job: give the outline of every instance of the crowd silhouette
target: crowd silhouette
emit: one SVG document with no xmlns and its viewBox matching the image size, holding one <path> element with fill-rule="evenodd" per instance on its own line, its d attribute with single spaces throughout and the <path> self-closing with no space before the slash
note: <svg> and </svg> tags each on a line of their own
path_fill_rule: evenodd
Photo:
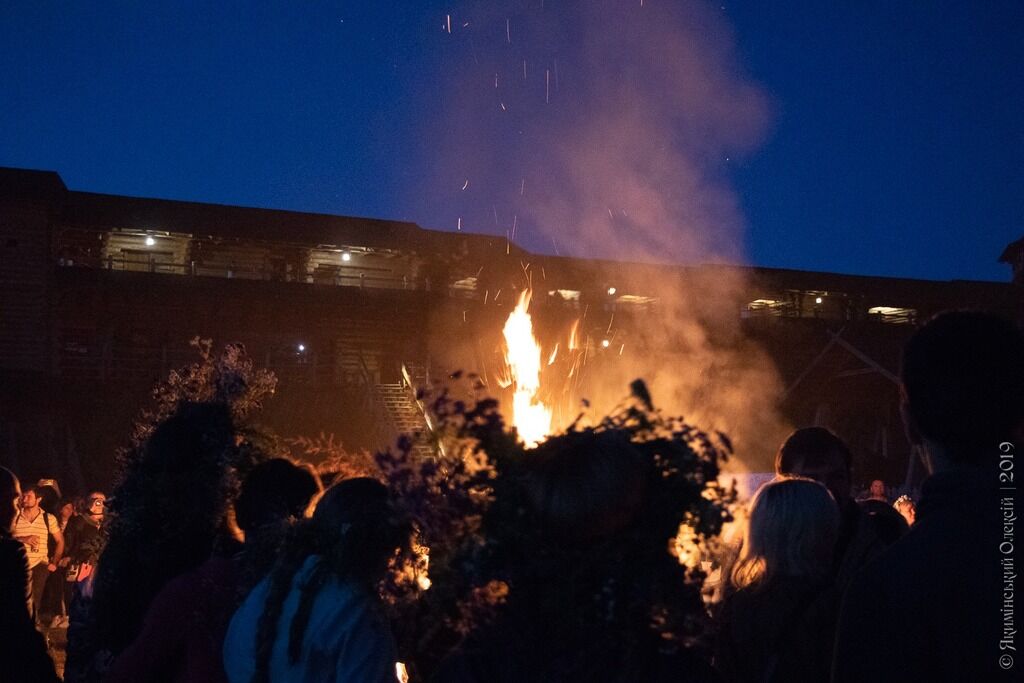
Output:
<svg viewBox="0 0 1024 683">
<path fill-rule="evenodd" d="M 326 473 L 279 454 L 225 400 L 181 401 L 157 420 L 125 454 L 115 488 L 63 499 L 55 480 L 23 485 L 14 473 L 0 467 L 0 680 L 18 682 L 70 681 L 240 683 L 434 680 L 442 683 L 703 681 L 754 682 L 980 681 L 1014 679 L 1015 632 L 1006 631 L 1006 567 L 1016 561 L 1005 523 L 1019 498 L 1001 466 L 1024 436 L 1024 337 L 1014 324 L 980 312 L 947 312 L 921 325 L 905 348 L 900 376 L 905 430 L 926 461 L 928 476 L 919 491 L 892 499 L 883 481 L 873 481 L 860 501 L 854 494 L 853 456 L 839 436 L 822 427 L 797 428 L 778 449 L 774 478 L 742 504 L 714 482 L 729 442 L 653 415 L 643 384 L 634 385 L 634 404 L 593 428 L 573 427 L 519 458 L 501 455 L 517 448 L 484 402 L 465 421 L 476 436 L 483 474 L 445 460 L 405 468 L 413 448 L 377 457 L 381 473 Z M 429 515 L 412 512 L 456 493 L 463 524 L 429 527 Z M 48 635 L 67 628 L 66 662 L 55 667 Z M 716 543 L 728 523 L 743 526 L 739 544 Z M 459 537 L 447 547 L 437 540 L 441 526 Z M 708 590 L 711 569 L 720 570 L 720 587 Z M 457 491 L 453 481 L 473 481 L 476 488 Z M 428 551 L 434 585 L 424 582 Z"/>
</svg>

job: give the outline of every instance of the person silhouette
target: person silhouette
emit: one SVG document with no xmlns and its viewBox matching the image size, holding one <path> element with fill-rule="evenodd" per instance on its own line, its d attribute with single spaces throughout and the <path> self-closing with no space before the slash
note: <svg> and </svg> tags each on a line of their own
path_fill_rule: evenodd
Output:
<svg viewBox="0 0 1024 683">
<path fill-rule="evenodd" d="M 839 590 L 844 590 L 862 567 L 881 553 L 885 545 L 870 517 L 859 506 L 851 495 L 852 454 L 843 440 L 825 427 L 806 427 L 794 431 L 779 448 L 775 463 L 776 474 L 780 476 L 800 476 L 812 479 L 824 485 L 832 495 L 840 511 L 840 522 L 833 559 L 832 575 Z"/>
<path fill-rule="evenodd" d="M 905 347 L 901 374 L 904 422 L 911 442 L 921 447 L 930 476 L 923 484 L 914 527 L 857 576 L 845 597 L 838 631 L 832 677 L 836 683 L 871 681 L 929 681 L 1014 680 L 1012 653 L 1000 648 L 1001 641 L 1015 647 L 1012 636 L 1002 632 L 1003 562 L 1009 555 L 1000 552 L 1003 530 L 1002 506 L 1015 504 L 1016 493 L 1000 491 L 1000 456 L 1011 452 L 1024 433 L 1024 336 L 1013 323 L 982 312 L 958 311 L 940 314 L 919 328 Z"/>
<path fill-rule="evenodd" d="M 740 589 L 725 601 L 719 614 L 719 634 L 714 665 L 727 681 L 786 681 L 791 683 L 827 680 L 831 666 L 832 650 L 839 598 L 831 574 L 831 562 L 840 521 L 839 510 L 832 496 L 823 485 L 811 479 L 784 477 L 764 485 L 757 493 L 752 503 L 741 557 L 733 569 L 733 582 Z"/>
<path fill-rule="evenodd" d="M 28 561 L 24 544 L 11 536 L 11 528 L 18 511 L 17 503 L 21 496 L 20 481 L 9 469 L 0 466 L 0 635 L 0 665 L 3 669 L 4 680 L 44 683 L 59 681 L 43 635 L 36 630 L 29 608 L 29 576 Z"/>
<path fill-rule="evenodd" d="M 230 621 L 223 649 L 224 668 L 231 683 L 286 683 L 292 681 L 327 680 L 393 683 L 396 677 L 397 650 L 376 587 L 387 571 L 389 560 L 411 540 L 411 527 L 395 519 L 386 486 L 371 478 L 353 478 L 334 485 L 324 493 L 310 519 L 297 523 L 285 543 L 272 573 L 254 588 Z"/>
</svg>

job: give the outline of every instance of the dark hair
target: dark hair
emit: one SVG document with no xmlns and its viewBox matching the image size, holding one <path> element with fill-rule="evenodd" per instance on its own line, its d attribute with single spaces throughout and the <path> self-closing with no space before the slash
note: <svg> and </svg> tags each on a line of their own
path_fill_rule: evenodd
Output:
<svg viewBox="0 0 1024 683">
<path fill-rule="evenodd" d="M 245 542 L 239 561 L 239 571 L 236 598 L 239 604 L 258 583 L 269 574 L 279 556 L 291 523 L 303 517 L 313 498 L 322 491 L 320 479 L 309 465 L 298 465 L 285 458 L 274 458 L 254 467 L 243 482 L 239 496 L 235 503 L 236 522 L 245 534 Z"/>
<path fill-rule="evenodd" d="M 314 496 L 321 490 L 319 479 L 310 466 L 300 466 L 284 458 L 273 458 L 255 466 L 244 480 L 235 505 L 236 522 L 247 535 L 264 525 L 280 522 L 291 517 L 300 518 Z"/>
<path fill-rule="evenodd" d="M 991 314 L 974 311 L 953 311 L 938 314 L 919 329 L 905 347 L 902 365 L 902 385 L 908 411 L 921 435 L 942 445 L 952 460 L 963 462 L 977 460 L 982 452 L 991 452 L 1000 441 L 1008 440 L 1024 418 L 1024 336 L 1013 323 Z"/>
<path fill-rule="evenodd" d="M 823 461 L 834 456 L 840 456 L 848 472 L 852 464 L 852 455 L 847 445 L 831 431 L 823 427 L 808 427 L 795 430 L 778 449 L 775 462 L 775 470 L 777 474 L 800 474 L 805 466 Z"/>
<path fill-rule="evenodd" d="M 531 454 L 531 471 L 527 477 L 527 494 L 541 528 L 567 542 L 588 541 L 613 534 L 631 521 L 640 504 L 648 468 L 642 457 L 625 437 L 615 432 L 586 431 L 569 433 L 546 441 Z"/>
<path fill-rule="evenodd" d="M 122 474 L 111 495 L 105 517 L 106 544 L 99 559 L 93 604 L 97 643 L 116 654 L 136 636 L 143 617 L 154 595 L 172 578 L 196 567 L 207 559 L 226 533 L 226 516 L 237 489 L 237 468 L 243 458 L 236 443 L 237 430 L 227 406 L 214 403 L 185 403 L 154 430 L 148 440 L 124 456 Z"/>
<path fill-rule="evenodd" d="M 51 479 L 40 479 L 33 488 L 40 499 L 40 506 L 43 510 L 51 515 L 57 515 L 62 496 L 58 485 L 56 481 Z"/>
<path fill-rule="evenodd" d="M 299 605 L 289 627 L 287 653 L 289 662 L 296 663 L 318 591 L 332 578 L 358 584 L 372 591 L 385 574 L 388 562 L 410 539 L 411 528 L 394 518 L 387 488 L 375 479 L 355 478 L 342 481 L 327 490 L 318 503 L 312 518 L 296 523 L 286 541 L 279 560 L 271 574 L 268 596 L 257 626 L 255 669 L 252 683 L 268 683 L 271 656 L 284 603 L 291 590 L 295 574 L 310 556 L 319 556 L 312 571 L 300 589 Z"/>
</svg>

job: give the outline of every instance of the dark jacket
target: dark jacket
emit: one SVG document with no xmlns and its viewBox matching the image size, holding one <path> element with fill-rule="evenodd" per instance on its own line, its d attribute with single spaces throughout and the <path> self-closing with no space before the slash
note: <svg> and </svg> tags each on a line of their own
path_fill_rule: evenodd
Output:
<svg viewBox="0 0 1024 683">
<path fill-rule="evenodd" d="M 58 680 L 43 637 L 35 628 L 28 608 L 29 582 L 28 563 L 23 544 L 0 532 L 0 679 L 14 683 L 50 683 Z"/>
<path fill-rule="evenodd" d="M 839 683 L 869 681 L 979 681 L 1010 680 L 1024 663 L 1016 663 L 1016 672 L 1003 671 L 999 666 L 1002 613 L 1004 559 L 1013 557 L 999 553 L 1003 530 L 1001 506 L 1002 498 L 1013 493 L 999 491 L 998 472 L 994 465 L 990 468 L 942 472 L 925 481 L 914 527 L 866 568 L 851 586 L 844 599 L 837 639 L 832 681 Z M 1019 511 L 1012 496 L 1007 503 Z"/>
<path fill-rule="evenodd" d="M 800 577 L 779 577 L 766 584 L 742 589 L 726 600 L 719 615 L 719 630 L 716 647 L 715 666 L 728 683 L 776 681 L 791 683 L 828 682 L 839 600 L 838 593 L 831 583 L 819 582 Z"/>
<path fill-rule="evenodd" d="M 115 660 L 104 681 L 108 683 L 143 683 L 149 681 L 172 681 L 186 683 L 226 683 L 227 679 L 222 662 L 222 647 L 230 620 L 238 604 L 236 589 L 239 575 L 238 562 L 232 559 L 215 556 L 196 569 L 168 582 L 150 604 L 139 635 Z"/>
<path fill-rule="evenodd" d="M 85 562 L 95 564 L 101 549 L 101 539 L 99 527 L 81 516 L 72 517 L 65 530 L 65 556 L 69 558 L 72 563 L 77 564 Z"/>
<path fill-rule="evenodd" d="M 841 507 L 841 524 L 834 557 L 833 576 L 839 593 L 843 593 L 863 567 L 876 558 L 884 551 L 886 545 L 879 536 L 871 519 L 854 500 L 847 500 Z"/>
</svg>

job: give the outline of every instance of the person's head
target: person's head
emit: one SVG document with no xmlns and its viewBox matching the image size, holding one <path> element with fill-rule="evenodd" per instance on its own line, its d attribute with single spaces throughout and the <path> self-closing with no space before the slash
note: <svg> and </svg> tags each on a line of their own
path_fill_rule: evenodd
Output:
<svg viewBox="0 0 1024 683">
<path fill-rule="evenodd" d="M 908 495 L 903 495 L 896 500 L 893 505 L 896 510 L 903 516 L 909 526 L 913 526 L 916 518 L 916 509 L 913 501 Z"/>
<path fill-rule="evenodd" d="M 106 497 L 104 493 L 100 491 L 94 491 L 89 494 L 85 500 L 83 513 L 95 519 L 103 518 L 106 502 Z"/>
<path fill-rule="evenodd" d="M 871 498 L 880 500 L 885 498 L 885 485 L 883 481 L 875 479 L 877 480 L 872 480 L 869 486 L 869 493 Z"/>
<path fill-rule="evenodd" d="M 294 575 L 310 555 L 320 556 L 301 587 L 298 604 L 287 631 L 287 650 L 289 663 L 297 662 L 318 591 L 331 577 L 351 583 L 372 595 L 376 584 L 383 579 L 389 562 L 411 538 L 411 526 L 396 520 L 386 487 L 374 478 L 355 478 L 342 481 L 328 488 L 318 502 L 311 518 L 296 524 L 270 577 L 270 587 L 264 609 L 257 626 L 256 661 L 253 683 L 268 683 L 271 652 L 278 637 L 278 625 L 285 600 L 292 589 Z"/>
<path fill-rule="evenodd" d="M 317 503 L 311 519 L 311 525 L 319 539 L 319 554 L 323 554 L 338 576 L 360 583 L 373 584 L 382 578 L 389 561 L 403 544 L 408 542 L 411 530 L 407 525 L 397 522 L 391 508 L 388 489 L 376 479 L 361 477 L 341 481 L 327 489 Z"/>
<path fill-rule="evenodd" d="M 59 486 L 56 480 L 47 478 L 39 480 L 36 485 L 36 492 L 39 499 L 39 506 L 48 513 L 56 516 L 62 500 L 62 494 Z"/>
<path fill-rule="evenodd" d="M 18 507 L 21 496 L 20 484 L 18 478 L 7 468 L 0 466 L 0 533 L 6 533 L 10 530 L 18 513 Z"/>
<path fill-rule="evenodd" d="M 61 502 L 58 511 L 58 515 L 62 521 L 67 521 L 76 514 L 75 504 L 73 500 L 66 499 Z"/>
<path fill-rule="evenodd" d="M 43 498 L 42 494 L 37 485 L 31 485 L 23 488 L 20 500 L 21 509 L 24 511 L 32 511 L 38 508 Z"/>
<path fill-rule="evenodd" d="M 162 473 L 166 475 L 177 473 L 198 474 L 202 469 L 221 464 L 226 450 L 235 446 L 236 430 L 229 408 L 219 403 L 199 403 L 185 402 L 180 405 L 177 410 L 156 427 L 143 446 L 142 467 L 148 473 Z"/>
<path fill-rule="evenodd" d="M 246 535 L 265 525 L 303 517 L 312 499 L 321 489 L 319 478 L 308 466 L 301 466 L 283 458 L 273 458 L 255 466 L 243 481 L 239 495 L 235 503 L 235 514 L 238 525 Z"/>
<path fill-rule="evenodd" d="M 594 432 L 582 431 L 551 438 L 539 446 L 531 455 L 531 471 L 528 477 L 526 493 L 539 525 L 544 531 L 567 542 L 586 542 L 609 536 L 630 523 L 640 506 L 646 481 L 646 468 L 642 457 L 623 436 L 613 432 Z"/>
<path fill-rule="evenodd" d="M 810 427 L 796 430 L 787 439 L 778 450 L 775 462 L 776 475 L 805 477 L 821 483 L 828 489 L 837 503 L 841 504 L 850 499 L 852 454 L 844 442 L 830 430 L 822 427 Z"/>
<path fill-rule="evenodd" d="M 931 471 L 955 466 L 980 464 L 986 454 L 994 454 L 1001 442 L 1014 441 L 1024 424 L 1024 336 L 1013 323 L 988 313 L 965 311 L 954 311 L 940 314 L 930 320 L 915 333 L 904 349 L 901 374 L 904 418 L 910 442 L 923 446 Z"/>
<path fill-rule="evenodd" d="M 145 478 L 148 491 L 144 503 L 152 515 L 166 519 L 175 518 L 182 526 L 199 525 L 207 527 L 210 534 L 219 525 L 229 504 L 221 487 L 229 455 L 236 447 L 236 429 L 227 406 L 213 403 L 194 403 L 184 405 L 174 414 L 158 426 L 145 444 L 140 473 Z"/>
<path fill-rule="evenodd" d="M 800 477 L 785 477 L 765 484 L 757 493 L 752 501 L 742 554 L 733 570 L 732 581 L 739 587 L 765 583 L 782 576 L 821 580 L 828 573 L 839 526 L 839 511 L 835 501 L 827 489 L 817 481 Z"/>
<path fill-rule="evenodd" d="M 176 411 L 158 425 L 140 448 L 139 455 L 113 492 L 109 503 L 104 502 L 104 518 L 110 518 L 110 538 L 104 552 L 110 555 L 124 529 L 123 537 L 143 546 L 134 551 L 155 564 L 154 571 L 172 576 L 195 567 L 234 535 L 230 512 L 239 485 L 232 465 L 238 460 L 238 433 L 228 405 L 212 403 L 182 403 Z M 148 533 L 138 533 L 139 524 L 145 525 Z M 168 554 L 158 562 L 156 552 Z"/>
</svg>

